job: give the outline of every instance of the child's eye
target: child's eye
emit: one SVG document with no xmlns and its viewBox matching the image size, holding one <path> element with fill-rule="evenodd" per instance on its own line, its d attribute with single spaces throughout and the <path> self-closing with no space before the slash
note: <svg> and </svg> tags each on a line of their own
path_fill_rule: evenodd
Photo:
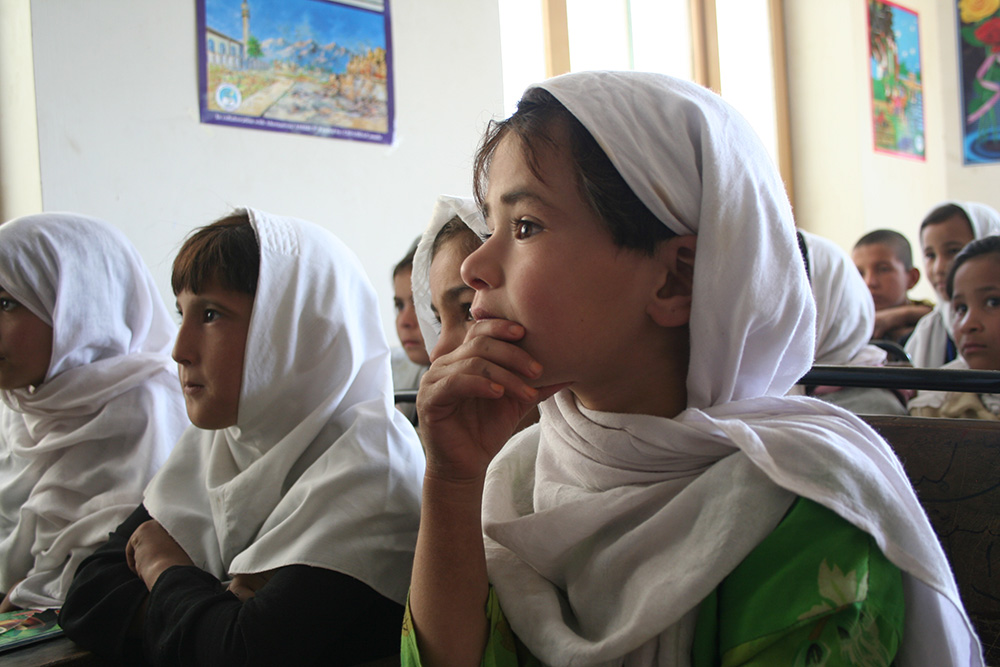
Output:
<svg viewBox="0 0 1000 667">
<path fill-rule="evenodd" d="M 958 318 L 966 313 L 968 309 L 965 303 L 952 303 L 952 309 L 955 317 Z"/>
<path fill-rule="evenodd" d="M 20 304 L 13 299 L 6 297 L 0 297 L 0 311 L 7 312 L 14 310 Z"/>
<path fill-rule="evenodd" d="M 986 299 L 986 305 L 989 307 L 996 307 L 1000 306 L 1000 297 L 990 297 Z"/>
<path fill-rule="evenodd" d="M 528 238 L 532 236 L 538 232 L 540 228 L 538 224 L 526 219 L 513 220 L 514 232 L 514 238 L 520 240 Z"/>
<path fill-rule="evenodd" d="M 475 322 L 474 318 L 471 314 L 471 302 L 465 302 L 460 304 L 460 307 L 466 322 Z"/>
<path fill-rule="evenodd" d="M 203 317 L 204 322 L 212 322 L 218 319 L 221 315 L 218 310 L 213 309 L 209 308 L 204 310 Z"/>
<path fill-rule="evenodd" d="M 932 261 L 936 258 L 936 257 L 935 253 L 931 252 L 925 252 L 924 255 L 925 260 Z"/>
<path fill-rule="evenodd" d="M 404 305 L 401 299 L 394 298 L 393 302 L 395 311 L 398 314 L 402 312 L 404 308 Z"/>
</svg>

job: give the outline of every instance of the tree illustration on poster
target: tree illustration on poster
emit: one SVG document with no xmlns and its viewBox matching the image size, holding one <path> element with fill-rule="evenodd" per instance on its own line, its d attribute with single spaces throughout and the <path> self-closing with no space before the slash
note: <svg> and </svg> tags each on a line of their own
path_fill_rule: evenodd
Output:
<svg viewBox="0 0 1000 667">
<path fill-rule="evenodd" d="M 200 122 L 380 143 L 392 143 L 394 113 L 389 0 L 196 0 L 199 61 Z"/>
<path fill-rule="evenodd" d="M 921 160 L 925 160 L 925 147 L 922 74 L 920 57 L 918 17 L 916 12 L 883 0 L 869 0 L 868 7 L 872 114 L 874 133 L 874 146 L 876 151 Z"/>
<path fill-rule="evenodd" d="M 960 80 L 962 84 L 963 132 L 963 152 L 965 164 L 993 163 L 1000 161 L 1000 125 L 997 114 L 997 105 L 1000 100 L 1000 0 L 958 0 L 957 8 L 960 52 L 959 56 Z"/>
</svg>

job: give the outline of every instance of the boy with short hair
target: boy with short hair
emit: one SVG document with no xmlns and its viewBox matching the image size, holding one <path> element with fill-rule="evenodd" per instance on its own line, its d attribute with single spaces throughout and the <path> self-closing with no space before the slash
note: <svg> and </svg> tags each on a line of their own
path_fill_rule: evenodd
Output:
<svg viewBox="0 0 1000 667">
<path fill-rule="evenodd" d="M 852 252 L 852 258 L 873 297 L 876 313 L 873 339 L 885 339 L 904 344 L 912 332 L 916 322 L 934 307 L 930 302 L 909 299 L 906 292 L 919 282 L 920 270 L 913 266 L 911 246 L 903 234 L 887 229 L 880 229 L 867 233 L 856 243 Z"/>
</svg>

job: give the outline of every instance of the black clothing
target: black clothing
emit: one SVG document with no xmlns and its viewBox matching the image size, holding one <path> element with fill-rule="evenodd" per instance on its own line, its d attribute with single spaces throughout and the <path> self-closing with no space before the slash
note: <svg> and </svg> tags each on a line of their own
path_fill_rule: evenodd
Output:
<svg viewBox="0 0 1000 667">
<path fill-rule="evenodd" d="M 82 646 L 113 661 L 129 665 L 209 665 L 216 667 L 232 665 L 351 665 L 399 653 L 403 607 L 354 578 L 335 571 L 303 565 L 282 566 L 252 598 L 243 603 L 214 576 L 194 566 L 173 566 L 164 571 L 148 594 L 144 582 L 128 568 L 125 557 L 126 544 L 137 527 L 151 518 L 142 504 L 110 536 L 109 541 L 80 563 L 58 620 L 68 636 Z M 141 636 L 129 635 L 129 628 L 147 600 Z"/>
</svg>

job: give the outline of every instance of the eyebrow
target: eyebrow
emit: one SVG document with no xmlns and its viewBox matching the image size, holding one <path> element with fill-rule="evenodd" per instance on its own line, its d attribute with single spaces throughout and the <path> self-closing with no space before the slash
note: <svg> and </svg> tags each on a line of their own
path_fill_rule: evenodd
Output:
<svg viewBox="0 0 1000 667">
<path fill-rule="evenodd" d="M 500 203 L 507 206 L 511 206 L 522 201 L 529 200 L 536 202 L 544 206 L 549 206 L 548 202 L 538 194 L 530 190 L 524 189 L 520 189 L 505 193 L 500 196 Z M 489 203 L 484 203 L 482 210 L 484 217 L 488 218 L 490 210 Z"/>
<path fill-rule="evenodd" d="M 474 289 L 464 283 L 448 289 L 443 293 L 443 301 L 457 301 L 463 293 Z"/>
</svg>

